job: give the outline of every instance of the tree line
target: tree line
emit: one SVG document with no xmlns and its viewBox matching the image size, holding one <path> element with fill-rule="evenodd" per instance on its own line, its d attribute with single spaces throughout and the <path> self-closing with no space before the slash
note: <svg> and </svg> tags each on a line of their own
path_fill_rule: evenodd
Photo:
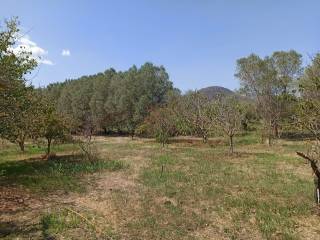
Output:
<svg viewBox="0 0 320 240">
<path fill-rule="evenodd" d="M 75 80 L 68 80 L 62 83 L 55 83 L 49 85 L 41 91 L 53 104 L 59 113 L 71 119 L 72 125 L 71 130 L 75 133 L 87 129 L 93 133 L 97 133 L 101 132 L 106 133 L 110 132 L 125 133 L 129 134 L 133 137 L 137 128 L 152 109 L 156 108 L 166 102 L 168 97 L 171 92 L 179 93 L 179 90 L 174 89 L 168 74 L 163 66 L 158 67 L 150 63 L 146 63 L 139 68 L 135 66 L 126 71 L 118 72 L 113 69 L 109 69 L 102 73 L 90 76 L 85 76 Z"/>
<path fill-rule="evenodd" d="M 316 54 L 305 68 L 302 64 L 302 55 L 293 50 L 275 52 L 263 58 L 254 54 L 237 60 L 235 77 L 240 81 L 240 89 L 233 95 L 216 94 L 212 99 L 198 91 L 190 91 L 184 94 L 174 87 L 165 68 L 148 62 L 139 67 L 133 66 L 125 72 L 109 69 L 104 72 L 59 83 L 50 84 L 43 88 L 35 88 L 28 83 L 25 77 L 37 67 L 37 60 L 22 48 L 19 54 L 12 52 L 19 35 L 19 24 L 17 19 L 10 19 L 0 33 L 0 137 L 17 144 L 23 152 L 26 140 L 36 141 L 40 139 L 46 139 L 48 154 L 54 140 L 64 141 L 73 134 L 87 133 L 92 134 L 105 133 L 114 133 L 154 137 L 163 144 L 167 143 L 172 136 L 183 135 L 200 136 L 205 144 L 209 137 L 222 134 L 228 137 L 230 145 L 230 151 L 233 152 L 234 138 L 238 133 L 254 129 L 260 133 L 262 141 L 271 145 L 273 140 L 290 131 L 297 133 L 307 132 L 320 141 L 320 124 L 319 120 L 320 108 L 320 54 Z"/>
<path fill-rule="evenodd" d="M 294 134 L 296 138 L 303 133 L 319 141 L 320 121 L 320 53 L 312 57 L 309 66 L 303 67 L 302 63 L 302 55 L 293 50 L 289 51 L 277 51 L 263 58 L 253 54 L 237 60 L 235 77 L 240 81 L 240 88 L 236 95 L 229 96 L 218 95 L 212 99 L 196 91 L 192 91 L 169 102 L 164 109 L 159 109 L 148 118 L 150 128 L 158 123 L 159 127 L 155 132 L 155 136 L 160 136 L 161 141 L 167 141 L 169 136 L 186 134 L 202 136 L 204 143 L 210 135 L 223 134 L 229 137 L 230 151 L 233 152 L 233 137 L 241 131 L 248 131 L 250 127 L 260 133 L 262 142 L 272 145 L 274 139 L 280 138 L 285 134 Z"/>
</svg>

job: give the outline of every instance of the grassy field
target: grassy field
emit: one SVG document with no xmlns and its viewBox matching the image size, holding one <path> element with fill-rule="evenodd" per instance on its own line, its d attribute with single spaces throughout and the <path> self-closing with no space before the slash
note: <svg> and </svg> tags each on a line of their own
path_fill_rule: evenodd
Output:
<svg viewBox="0 0 320 240">
<path fill-rule="evenodd" d="M 202 144 L 201 140 L 184 138 L 174 139 L 170 145 L 163 147 L 151 140 L 120 137 L 95 138 L 102 160 L 93 164 L 80 160 L 74 145 L 57 146 L 54 150 L 58 156 L 57 160 L 47 161 L 39 159 L 43 149 L 28 144 L 26 154 L 20 154 L 14 146 L 7 146 L 0 151 L 0 199 L 1 203 L 0 228 L 0 237 L 6 239 L 191 239 L 319 239 L 320 225 L 318 210 L 313 202 L 313 177 L 309 166 L 295 155 L 296 150 L 304 151 L 306 147 L 304 142 L 280 140 L 275 146 L 269 147 L 258 143 L 256 136 L 249 135 L 236 138 L 236 153 L 232 155 L 228 154 L 228 147 L 224 139 L 211 139 L 209 144 Z"/>
</svg>

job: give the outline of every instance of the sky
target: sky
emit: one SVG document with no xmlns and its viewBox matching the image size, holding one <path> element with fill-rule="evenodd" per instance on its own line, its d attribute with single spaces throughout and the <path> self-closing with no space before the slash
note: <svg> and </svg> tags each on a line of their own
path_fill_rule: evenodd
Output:
<svg viewBox="0 0 320 240">
<path fill-rule="evenodd" d="M 309 57 L 320 51 L 320 0 L 173 0 L 45 0 L 1 0 L 0 9 L 0 21 L 3 28 L 3 20 L 17 15 L 21 23 L 22 34 L 17 44 L 25 46 L 41 59 L 36 70 L 27 78 L 37 87 L 68 79 L 102 72 L 111 67 L 123 71 L 134 65 L 139 66 L 148 61 L 165 67 L 174 85 L 184 91 L 210 86 L 221 86 L 236 90 L 239 86 L 239 82 L 234 76 L 237 59 L 256 53 L 262 57 L 272 54 L 273 51 L 294 49 L 304 55 L 304 65 L 311 61 Z"/>
</svg>

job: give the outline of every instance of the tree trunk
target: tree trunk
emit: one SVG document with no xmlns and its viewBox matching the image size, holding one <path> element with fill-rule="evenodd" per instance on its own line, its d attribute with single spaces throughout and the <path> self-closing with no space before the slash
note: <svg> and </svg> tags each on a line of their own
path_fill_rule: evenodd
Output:
<svg viewBox="0 0 320 240">
<path fill-rule="evenodd" d="M 272 135 L 269 131 L 268 138 L 268 145 L 271 146 L 272 144 Z"/>
<path fill-rule="evenodd" d="M 230 151 L 233 155 L 234 151 L 234 147 L 233 144 L 234 146 L 233 141 L 233 136 L 229 136 L 230 150 Z"/>
<path fill-rule="evenodd" d="M 260 135 L 261 138 L 260 140 L 262 145 L 263 144 L 265 143 L 265 132 L 263 129 L 261 132 L 261 137 Z"/>
<path fill-rule="evenodd" d="M 49 155 L 51 150 L 51 145 L 52 139 L 47 139 L 47 155 Z"/>
<path fill-rule="evenodd" d="M 270 120 L 268 132 L 268 145 L 271 146 L 272 144 L 272 129 L 273 131 L 272 126 L 272 120 Z"/>
<path fill-rule="evenodd" d="M 275 123 L 273 127 L 274 136 L 277 136 L 275 137 L 280 138 L 280 136 L 279 127 L 277 123 Z"/>
<path fill-rule="evenodd" d="M 202 136 L 203 140 L 203 143 L 207 143 L 208 142 L 208 138 L 207 134 L 203 134 L 203 138 Z"/>
<path fill-rule="evenodd" d="M 18 144 L 20 148 L 20 149 L 23 153 L 25 150 L 25 148 L 24 141 L 19 141 Z"/>
</svg>

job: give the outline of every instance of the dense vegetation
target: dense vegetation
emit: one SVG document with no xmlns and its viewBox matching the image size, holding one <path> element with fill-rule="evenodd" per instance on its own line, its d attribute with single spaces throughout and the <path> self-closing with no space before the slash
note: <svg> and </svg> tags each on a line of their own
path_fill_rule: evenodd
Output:
<svg viewBox="0 0 320 240">
<path fill-rule="evenodd" d="M 165 144 L 170 136 L 181 135 L 201 136 L 206 143 L 208 137 L 224 134 L 230 138 L 230 150 L 233 151 L 233 137 L 242 130 L 256 129 L 260 132 L 263 142 L 266 138 L 271 146 L 272 140 L 290 132 L 306 131 L 318 138 L 318 121 L 316 116 L 319 112 L 319 54 L 313 58 L 310 65 L 303 69 L 301 55 L 293 50 L 276 52 L 264 58 L 252 54 L 237 61 L 236 77 L 240 80 L 241 87 L 237 94 L 232 94 L 224 89 L 219 89 L 219 93 L 214 96 L 205 89 L 201 91 L 190 91 L 182 96 L 179 90 L 174 88 L 164 67 L 146 63 L 139 68 L 135 66 L 124 72 L 118 72 L 113 69 L 109 69 L 102 73 L 50 85 L 42 89 L 35 89 L 25 81 L 25 75 L 36 67 L 37 62 L 30 54 L 22 50 L 18 55 L 12 51 L 19 30 L 17 20 L 7 21 L 7 28 L 1 32 L 1 88 L 1 137 L 19 145 L 23 152 L 25 140 L 43 138 L 47 140 L 47 152 L 50 153 L 51 143 L 55 140 L 64 140 L 68 134 L 92 134 L 113 132 L 154 137 Z"/>
<path fill-rule="evenodd" d="M 47 88 L 43 89 L 44 95 L 46 95 L 55 106 L 58 112 L 72 119 L 73 124 L 72 131 L 76 132 L 84 128 L 89 128 L 95 133 L 103 131 L 105 133 L 112 131 L 124 132 L 133 135 L 137 127 L 144 119 L 151 110 L 165 103 L 170 92 L 178 92 L 178 90 L 174 89 L 167 73 L 163 66 L 159 67 L 155 66 L 151 63 L 147 63 L 139 68 L 135 66 L 124 72 L 116 72 L 113 68 L 92 76 L 85 76 L 75 80 L 68 80 L 62 83 L 50 84 Z"/>
</svg>

